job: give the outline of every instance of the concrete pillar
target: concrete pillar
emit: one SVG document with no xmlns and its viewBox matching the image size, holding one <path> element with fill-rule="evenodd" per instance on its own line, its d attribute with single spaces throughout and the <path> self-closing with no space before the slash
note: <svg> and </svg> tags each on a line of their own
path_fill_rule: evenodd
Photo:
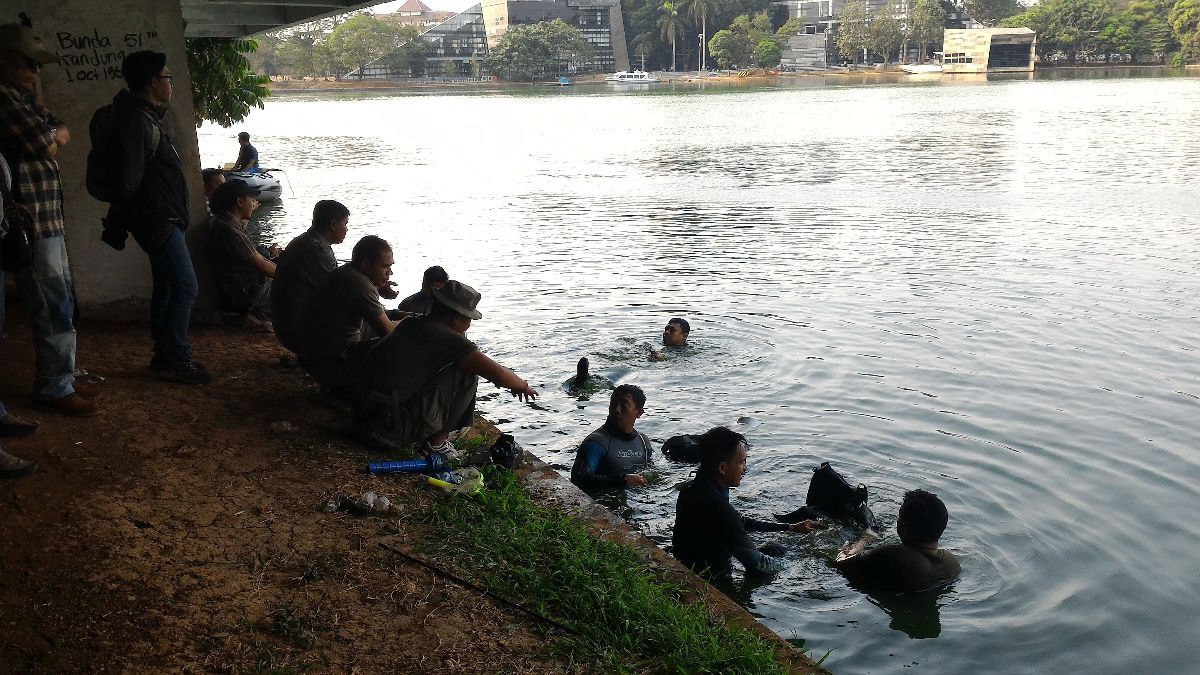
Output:
<svg viewBox="0 0 1200 675">
<path fill-rule="evenodd" d="M 178 0 L 0 0 L 0 23 L 15 22 L 21 12 L 27 15 L 46 48 L 58 54 L 61 62 L 44 66 L 40 78 L 46 106 L 56 115 L 66 120 L 73 138 L 57 157 L 61 168 L 68 247 L 79 302 L 87 316 L 147 320 L 151 281 L 147 257 L 130 237 L 125 250 L 117 252 L 100 240 L 101 220 L 108 207 L 89 196 L 85 187 L 86 157 L 89 149 L 88 124 L 95 110 L 108 103 L 123 86 L 120 67 L 125 54 L 145 48 L 166 53 L 176 90 L 166 123 L 190 179 L 192 227 L 189 231 L 189 244 L 196 253 L 195 225 L 205 222 L 207 214 L 200 177 L 200 163 L 185 48 L 181 8 Z M 194 256 L 199 272 L 202 256 Z"/>
</svg>

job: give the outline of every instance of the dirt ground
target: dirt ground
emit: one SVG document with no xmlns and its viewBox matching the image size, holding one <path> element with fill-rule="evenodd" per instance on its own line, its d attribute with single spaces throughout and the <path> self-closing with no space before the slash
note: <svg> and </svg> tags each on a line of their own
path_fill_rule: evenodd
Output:
<svg viewBox="0 0 1200 675">
<path fill-rule="evenodd" d="M 414 536 L 404 518 L 326 513 L 323 507 L 332 495 L 377 490 L 410 511 L 436 496 L 413 477 L 371 477 L 365 463 L 380 458 L 349 440 L 345 413 L 319 400 L 315 386 L 295 366 L 280 362 L 285 353 L 269 335 L 204 328 L 192 332 L 196 356 L 215 376 L 210 386 L 194 387 L 158 382 L 149 371 L 150 340 L 146 326 L 83 321 L 79 328 L 79 367 L 104 377 L 101 415 L 88 419 L 65 418 L 30 408 L 33 355 L 27 322 L 11 304 L 6 339 L 0 343 L 0 398 L 16 415 L 42 423 L 36 435 L 4 442 L 11 453 L 38 461 L 41 469 L 28 479 L 0 482 L 0 671 L 287 671 L 308 669 L 345 672 L 562 672 L 566 666 L 543 654 L 544 639 L 525 618 L 380 549 L 379 541 L 403 549 Z M 271 431 L 285 420 L 294 430 Z"/>
</svg>

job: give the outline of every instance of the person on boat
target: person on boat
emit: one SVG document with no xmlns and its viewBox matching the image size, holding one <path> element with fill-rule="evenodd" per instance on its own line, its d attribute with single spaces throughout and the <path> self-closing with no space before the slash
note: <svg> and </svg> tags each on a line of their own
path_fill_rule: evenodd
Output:
<svg viewBox="0 0 1200 675">
<path fill-rule="evenodd" d="M 721 425 L 709 430 L 697 438 L 701 459 L 695 478 L 681 489 L 677 501 L 675 522 L 672 539 L 674 556 L 694 571 L 718 576 L 728 574 L 732 568 L 730 558 L 736 558 L 750 574 L 774 573 L 782 567 L 781 561 L 766 554 L 754 546 L 747 531 L 804 533 L 823 528 L 826 524 L 816 519 L 789 524 L 758 520 L 741 515 L 729 502 L 729 490 L 739 486 L 747 470 L 748 444 L 745 437 Z"/>
<path fill-rule="evenodd" d="M 326 199 L 318 201 L 313 210 L 310 228 L 293 239 L 276 259 L 276 274 L 270 292 L 271 313 L 277 338 L 283 346 L 294 353 L 299 352 L 299 318 L 309 298 L 338 266 L 332 246 L 343 243 L 348 233 L 349 209 L 340 202 Z"/>
<path fill-rule="evenodd" d="M 265 257 L 250 240 L 246 230 L 247 224 L 258 205 L 259 191 L 240 179 L 233 179 L 224 183 L 214 192 L 210 202 L 211 216 L 209 222 L 209 254 L 218 284 L 220 303 L 228 321 L 247 327 L 271 330 L 271 309 L 270 305 L 271 281 L 276 273 L 276 265 Z"/>
<path fill-rule="evenodd" d="M 647 485 L 646 479 L 637 472 L 649 463 L 651 452 L 650 440 L 635 428 L 635 421 L 643 415 L 646 396 L 641 388 L 629 384 L 622 384 L 613 391 L 610 400 L 607 419 L 601 427 L 587 436 L 578 448 L 571 474 L 571 482 L 582 488 L 629 487 L 638 487 Z"/>
<path fill-rule="evenodd" d="M 299 360 L 317 382 L 332 395 L 347 398 L 351 395 L 359 366 L 374 343 L 391 333 L 397 322 L 390 318 L 380 303 L 380 289 L 386 287 L 391 276 L 394 257 L 390 244 L 377 236 L 367 235 L 358 241 L 353 248 L 351 261 L 332 271 L 308 299 L 295 325 Z M 364 332 L 368 326 L 375 337 L 369 338 Z"/>
<path fill-rule="evenodd" d="M 419 315 L 428 314 L 431 310 L 434 298 L 433 291 L 442 288 L 449 278 L 445 270 L 440 266 L 431 266 L 424 271 L 420 290 L 401 301 L 398 306 L 399 310 Z"/>
<path fill-rule="evenodd" d="M 687 340 L 690 333 L 690 325 L 687 320 L 680 318 L 671 318 L 663 331 L 663 346 L 678 349 L 686 345 Z M 651 349 L 650 359 L 659 361 L 666 360 L 667 357 L 663 350 Z"/>
<path fill-rule="evenodd" d="M 406 317 L 370 351 L 364 360 L 352 408 L 354 429 L 363 441 L 373 447 L 395 450 L 422 443 L 422 454 L 449 450 L 447 439 L 449 433 L 472 425 L 479 376 L 485 378 L 525 402 L 539 395 L 528 382 L 484 354 L 465 334 L 474 321 L 483 318 L 477 307 L 482 295 L 469 286 L 454 280 L 447 280 L 441 287 L 433 290 L 433 304 L 428 315 Z"/>
<path fill-rule="evenodd" d="M 240 132 L 237 137 L 240 147 L 239 154 L 237 159 L 232 168 L 233 172 L 253 174 L 261 171 L 258 151 L 250 142 L 250 135 L 246 132 Z"/>
<path fill-rule="evenodd" d="M 918 489 L 906 493 L 900 508 L 897 523 L 897 533 L 901 542 L 878 546 L 866 551 L 867 546 L 878 538 L 878 534 L 868 528 L 857 541 L 841 549 L 834 562 L 834 566 L 853 582 L 869 588 L 893 592 L 914 592 L 943 586 L 959 576 L 961 567 L 957 557 L 947 550 L 938 548 L 939 540 L 948 523 L 948 511 L 938 495 Z"/>
</svg>

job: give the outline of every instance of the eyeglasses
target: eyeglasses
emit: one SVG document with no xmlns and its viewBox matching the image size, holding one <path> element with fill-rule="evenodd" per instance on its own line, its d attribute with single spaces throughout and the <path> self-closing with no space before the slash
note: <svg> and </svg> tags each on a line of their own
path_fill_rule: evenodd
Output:
<svg viewBox="0 0 1200 675">
<path fill-rule="evenodd" d="M 172 81 L 172 75 L 157 75 L 156 74 L 155 79 L 162 80 Z"/>
</svg>

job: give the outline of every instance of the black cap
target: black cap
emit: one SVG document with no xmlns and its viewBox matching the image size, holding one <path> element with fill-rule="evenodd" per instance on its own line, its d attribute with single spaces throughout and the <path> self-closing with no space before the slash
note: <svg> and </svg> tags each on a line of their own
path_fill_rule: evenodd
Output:
<svg viewBox="0 0 1200 675">
<path fill-rule="evenodd" d="M 210 201 L 210 207 L 215 214 L 232 209 L 238 199 L 242 197 L 258 197 L 261 193 L 259 189 L 250 186 L 244 180 L 232 179 L 225 182 L 216 189 Z"/>
</svg>

